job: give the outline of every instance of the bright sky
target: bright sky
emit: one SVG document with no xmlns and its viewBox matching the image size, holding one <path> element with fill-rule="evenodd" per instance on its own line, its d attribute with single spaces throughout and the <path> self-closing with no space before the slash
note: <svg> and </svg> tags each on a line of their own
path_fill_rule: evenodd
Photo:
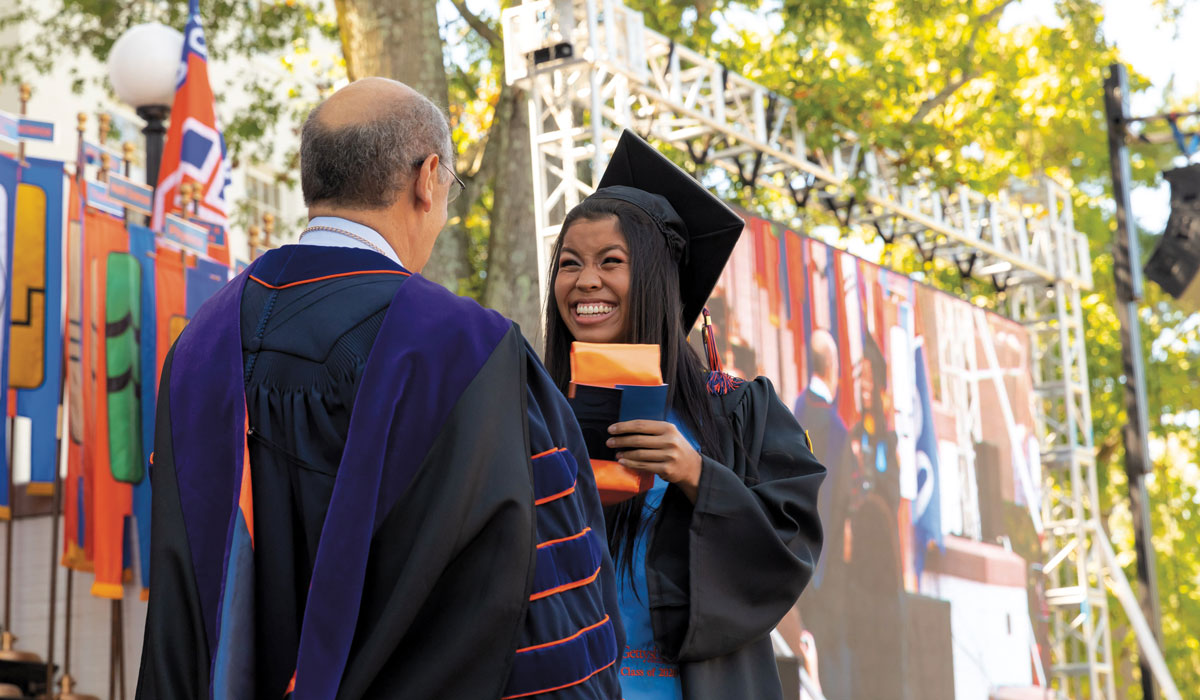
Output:
<svg viewBox="0 0 1200 700">
<path fill-rule="evenodd" d="M 1178 36 L 1173 28 L 1163 27 L 1152 12 L 1147 11 L 1140 0 L 1107 0 L 1106 7 L 1107 15 L 1103 30 L 1119 47 L 1127 63 L 1150 78 L 1154 87 L 1142 94 L 1131 96 L 1131 110 L 1134 115 L 1154 114 L 1161 108 L 1164 90 L 1173 83 L 1173 92 L 1178 95 L 1200 95 L 1200 63 L 1197 59 L 1196 40 L 1200 33 L 1200 3 L 1188 0 L 1178 27 Z M 1165 185 L 1157 188 L 1140 188 L 1132 193 L 1132 204 L 1136 219 L 1147 231 L 1160 232 L 1165 226 L 1169 211 L 1169 188 Z M 1184 165 L 1184 158 L 1180 156 L 1176 165 Z"/>
<path fill-rule="evenodd" d="M 1196 38 L 1200 36 L 1200 1 L 1185 0 L 1182 15 L 1177 27 L 1163 25 L 1160 13 L 1147 7 L 1149 0 L 1106 0 L 1103 31 L 1119 48 L 1127 65 L 1149 78 L 1153 85 L 1151 89 L 1131 96 L 1131 113 L 1136 116 L 1158 113 L 1162 107 L 1164 92 L 1170 85 L 1175 95 L 1200 95 L 1200 65 L 1196 49 Z M 1169 211 L 1169 190 L 1164 184 L 1157 188 L 1138 188 L 1132 192 L 1132 205 L 1136 219 L 1146 231 L 1158 232 L 1164 229 Z M 1002 21 L 1007 25 L 1027 22 L 1056 23 L 1053 0 L 1022 0 L 1006 11 Z M 1176 165 L 1185 164 L 1181 155 Z"/>
</svg>

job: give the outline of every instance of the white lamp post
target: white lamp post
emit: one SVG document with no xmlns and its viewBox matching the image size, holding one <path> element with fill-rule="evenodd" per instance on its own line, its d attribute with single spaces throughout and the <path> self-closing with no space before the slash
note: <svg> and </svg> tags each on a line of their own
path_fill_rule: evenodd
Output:
<svg viewBox="0 0 1200 700">
<path fill-rule="evenodd" d="M 173 28 L 157 23 L 148 23 L 131 27 L 114 43 L 108 62 L 110 81 L 115 92 L 121 100 L 134 107 L 138 115 L 147 122 L 142 131 L 146 138 L 146 183 L 156 187 L 166 131 L 164 121 L 168 116 L 175 92 L 183 45 L 183 35 Z"/>
</svg>

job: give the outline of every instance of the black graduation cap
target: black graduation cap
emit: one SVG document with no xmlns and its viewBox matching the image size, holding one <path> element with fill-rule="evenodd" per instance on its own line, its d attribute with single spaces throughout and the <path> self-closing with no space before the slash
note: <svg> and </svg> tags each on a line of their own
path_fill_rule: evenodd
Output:
<svg viewBox="0 0 1200 700">
<path fill-rule="evenodd" d="M 694 325 L 715 285 L 744 227 L 742 218 L 692 177 L 630 130 L 624 130 L 596 191 L 589 197 L 621 200 L 639 207 L 655 221 L 679 263 L 683 318 L 686 330 Z"/>
</svg>

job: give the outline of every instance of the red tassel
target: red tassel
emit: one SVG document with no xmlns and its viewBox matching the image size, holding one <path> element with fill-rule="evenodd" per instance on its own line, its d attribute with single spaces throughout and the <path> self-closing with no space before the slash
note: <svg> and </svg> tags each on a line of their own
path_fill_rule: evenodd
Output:
<svg viewBox="0 0 1200 700">
<path fill-rule="evenodd" d="M 714 329 L 708 309 L 704 308 L 702 313 L 703 321 L 702 332 L 710 373 L 707 383 L 707 388 L 710 394 L 723 396 L 738 388 L 745 381 L 733 377 L 722 371 L 722 367 L 715 339 Z"/>
</svg>

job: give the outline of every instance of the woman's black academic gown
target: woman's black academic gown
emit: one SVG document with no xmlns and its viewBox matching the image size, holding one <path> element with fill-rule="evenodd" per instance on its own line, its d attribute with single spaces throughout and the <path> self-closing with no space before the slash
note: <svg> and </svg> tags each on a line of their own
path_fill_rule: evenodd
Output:
<svg viewBox="0 0 1200 700">
<path fill-rule="evenodd" d="M 647 576 L 651 621 L 657 643 L 667 660 L 679 663 L 684 700 L 777 700 L 782 694 L 769 633 L 795 603 L 812 575 L 823 540 L 817 509 L 817 493 L 826 471 L 813 455 L 804 432 L 767 379 L 762 376 L 712 400 L 715 414 L 721 419 L 721 455 L 704 455 L 697 500 L 694 506 L 675 485 L 667 488 L 647 557 Z"/>
</svg>

